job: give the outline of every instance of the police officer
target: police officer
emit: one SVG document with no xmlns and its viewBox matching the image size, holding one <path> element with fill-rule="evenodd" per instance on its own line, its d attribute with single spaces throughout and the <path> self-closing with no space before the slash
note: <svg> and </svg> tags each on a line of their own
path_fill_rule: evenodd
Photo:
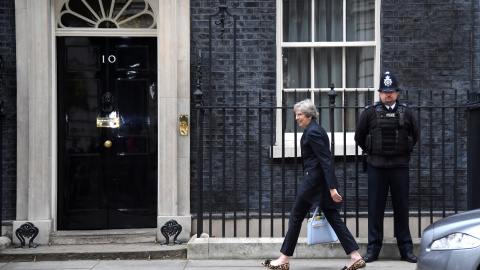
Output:
<svg viewBox="0 0 480 270">
<path fill-rule="evenodd" d="M 382 246 L 384 231 L 383 227 L 385 207 L 389 189 L 390 191 L 394 213 L 394 232 L 402 260 L 416 264 L 417 258 L 412 252 L 413 248 L 412 240 L 409 228 L 409 163 L 412 150 L 418 139 L 418 126 L 411 109 L 405 104 L 397 102 L 399 90 L 397 79 L 393 74 L 387 71 L 381 76 L 379 89 L 380 101 L 366 107 L 360 116 L 356 127 L 355 140 L 367 155 L 368 189 L 369 204 L 368 211 L 368 238 L 367 253 L 364 257 L 365 262 L 372 262 L 377 260 Z"/>
</svg>

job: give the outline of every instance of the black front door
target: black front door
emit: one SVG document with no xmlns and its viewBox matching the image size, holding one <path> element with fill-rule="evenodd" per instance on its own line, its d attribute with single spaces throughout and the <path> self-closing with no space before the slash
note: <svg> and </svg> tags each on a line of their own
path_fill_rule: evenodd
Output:
<svg viewBox="0 0 480 270">
<path fill-rule="evenodd" d="M 156 38 L 138 37 L 130 38 L 76 37 L 57 37 L 58 139 L 58 229 L 62 230 L 140 228 L 156 227 L 157 204 L 157 71 Z"/>
</svg>

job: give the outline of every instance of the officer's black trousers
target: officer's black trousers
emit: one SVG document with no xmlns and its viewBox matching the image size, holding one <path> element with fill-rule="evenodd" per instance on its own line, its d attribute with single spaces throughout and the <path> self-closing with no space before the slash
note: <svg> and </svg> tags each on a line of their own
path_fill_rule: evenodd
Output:
<svg viewBox="0 0 480 270">
<path fill-rule="evenodd" d="M 397 244 L 401 255 L 404 255 L 412 251 L 413 247 L 412 240 L 409 228 L 409 167 L 385 168 L 379 168 L 368 165 L 368 194 L 369 198 L 368 225 L 368 241 L 367 252 L 372 254 L 378 257 L 381 248 L 384 235 L 384 216 L 386 203 L 389 191 L 390 191 L 394 213 L 394 234 L 397 240 Z"/>
</svg>

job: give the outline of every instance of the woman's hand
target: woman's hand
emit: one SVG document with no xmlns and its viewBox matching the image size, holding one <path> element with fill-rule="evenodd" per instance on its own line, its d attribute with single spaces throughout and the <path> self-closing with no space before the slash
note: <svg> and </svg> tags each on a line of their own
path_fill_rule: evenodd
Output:
<svg viewBox="0 0 480 270">
<path fill-rule="evenodd" d="M 342 197 L 337 191 L 337 189 L 330 189 L 331 196 L 334 201 L 336 202 L 340 202 L 342 201 Z"/>
</svg>

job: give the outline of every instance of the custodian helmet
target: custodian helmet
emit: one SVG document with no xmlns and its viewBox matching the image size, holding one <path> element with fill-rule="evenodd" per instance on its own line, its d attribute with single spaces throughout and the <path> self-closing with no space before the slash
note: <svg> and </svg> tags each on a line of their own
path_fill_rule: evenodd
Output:
<svg viewBox="0 0 480 270">
<path fill-rule="evenodd" d="M 399 90 L 398 83 L 396 78 L 393 74 L 388 71 L 387 71 L 381 76 L 380 81 L 380 86 L 378 90 L 379 91 L 391 92 L 397 90 Z"/>
</svg>

